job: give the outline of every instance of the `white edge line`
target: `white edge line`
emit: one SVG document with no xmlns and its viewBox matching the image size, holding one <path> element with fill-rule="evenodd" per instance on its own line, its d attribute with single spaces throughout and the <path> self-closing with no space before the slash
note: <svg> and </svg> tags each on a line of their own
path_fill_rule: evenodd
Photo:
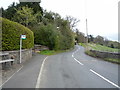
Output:
<svg viewBox="0 0 120 90">
<path fill-rule="evenodd" d="M 41 67 L 37 81 L 36 86 L 36 88 L 39 88 L 40 84 L 40 81 L 43 69 L 45 61 L 48 57 L 48 55 L 43 61 Z"/>
<path fill-rule="evenodd" d="M 0 86 L 0 88 L 6 83 L 18 72 L 23 68 L 23 66 L 11 76 Z"/>
<path fill-rule="evenodd" d="M 90 69 L 91 72 L 95 74 L 109 83 L 118 88 L 120 88 L 118 85 L 112 82 L 101 75 L 94 71 L 95 70 Z"/>
<path fill-rule="evenodd" d="M 75 58 L 74 59 L 75 61 L 82 65 L 85 65 L 83 64 Z"/>
</svg>

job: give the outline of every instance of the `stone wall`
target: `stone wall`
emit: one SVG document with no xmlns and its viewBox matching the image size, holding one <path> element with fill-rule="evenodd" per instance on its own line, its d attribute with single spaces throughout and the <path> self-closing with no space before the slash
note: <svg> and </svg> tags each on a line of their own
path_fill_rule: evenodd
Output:
<svg viewBox="0 0 120 90">
<path fill-rule="evenodd" d="M 49 50 L 50 49 L 46 46 L 40 45 L 34 45 L 33 51 L 36 52 L 45 50 Z"/>
<path fill-rule="evenodd" d="M 118 59 L 120 55 L 120 53 L 108 52 L 98 51 L 94 50 L 90 50 L 90 52 L 94 53 L 97 57 L 104 58 L 111 58 Z"/>
<path fill-rule="evenodd" d="M 20 51 L 18 50 L 14 51 L 4 51 L 1 53 L 9 53 L 10 58 L 12 56 L 14 56 L 14 61 L 15 59 L 14 64 L 19 64 L 20 62 Z M 32 49 L 25 49 L 23 50 L 22 51 L 22 57 L 21 62 L 23 63 L 27 60 L 29 60 L 32 56 Z"/>
</svg>

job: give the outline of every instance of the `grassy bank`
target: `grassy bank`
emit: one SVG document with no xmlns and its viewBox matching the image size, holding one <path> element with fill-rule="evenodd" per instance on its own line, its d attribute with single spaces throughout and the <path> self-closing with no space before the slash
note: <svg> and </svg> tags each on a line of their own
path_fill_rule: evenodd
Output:
<svg viewBox="0 0 120 90">
<path fill-rule="evenodd" d="M 119 59 L 109 58 L 100 58 L 106 61 L 108 61 L 114 63 L 120 64 L 120 59 L 118 58 Z M 86 53 L 86 54 L 96 58 L 98 58 L 100 57 L 96 55 L 88 50 L 84 52 Z"/>
<path fill-rule="evenodd" d="M 118 58 L 119 59 L 108 58 L 104 58 L 104 60 L 115 63 L 120 64 L 120 59 Z"/>
<path fill-rule="evenodd" d="M 73 47 L 72 49 L 64 50 L 57 50 L 59 51 L 51 50 L 45 50 L 38 52 L 42 55 L 53 55 L 61 53 L 71 51 L 69 50 L 73 50 Z"/>
<path fill-rule="evenodd" d="M 94 43 L 90 44 L 89 42 L 87 46 L 85 43 L 80 43 L 81 46 L 86 47 L 88 46 L 89 48 L 90 49 L 98 51 L 102 51 L 113 52 L 119 52 L 120 50 L 120 49 L 111 48 L 106 46 L 104 46 L 97 44 L 92 44 Z"/>
<path fill-rule="evenodd" d="M 87 46 L 89 49 L 85 51 L 86 54 L 91 56 L 99 58 L 97 57 L 100 57 L 95 54 L 91 52 L 90 53 L 90 49 L 98 51 L 102 51 L 113 52 L 119 52 L 119 49 L 116 49 L 104 46 L 95 44 L 88 44 L 88 47 L 86 44 L 82 43 L 80 43 L 80 45 L 86 48 Z M 115 63 L 120 64 L 120 59 L 118 58 L 119 59 L 109 58 L 102 58 L 103 60 Z"/>
</svg>

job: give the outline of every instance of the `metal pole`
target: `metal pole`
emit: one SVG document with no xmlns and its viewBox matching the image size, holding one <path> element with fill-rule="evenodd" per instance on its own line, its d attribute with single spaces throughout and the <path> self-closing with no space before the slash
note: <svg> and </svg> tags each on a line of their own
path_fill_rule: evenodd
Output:
<svg viewBox="0 0 120 90">
<path fill-rule="evenodd" d="M 21 52 L 22 48 L 22 39 L 20 35 L 20 63 L 21 65 L 21 60 L 22 50 Z"/>
</svg>

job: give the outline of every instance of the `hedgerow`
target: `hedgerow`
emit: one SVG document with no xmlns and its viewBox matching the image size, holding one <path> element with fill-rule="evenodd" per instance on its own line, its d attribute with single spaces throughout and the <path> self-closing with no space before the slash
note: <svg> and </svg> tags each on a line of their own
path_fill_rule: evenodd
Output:
<svg viewBox="0 0 120 90">
<path fill-rule="evenodd" d="M 27 38 L 25 40 L 21 40 L 23 41 L 22 44 L 22 48 L 25 49 L 29 49 L 33 47 L 34 43 L 34 36 L 32 31 L 26 27 L 20 24 L 9 20 L 4 18 L 0 18 L 1 19 L 0 22 L 2 19 L 2 50 L 4 51 L 9 50 L 7 51 L 12 50 L 19 50 L 20 46 L 20 35 L 25 34 Z"/>
</svg>

